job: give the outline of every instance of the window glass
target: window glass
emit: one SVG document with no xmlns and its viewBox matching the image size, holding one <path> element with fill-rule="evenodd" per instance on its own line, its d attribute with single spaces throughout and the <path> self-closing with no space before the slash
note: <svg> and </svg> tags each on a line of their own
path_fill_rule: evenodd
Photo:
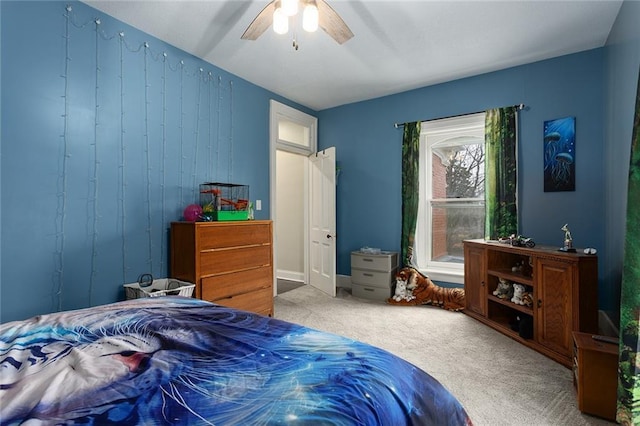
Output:
<svg viewBox="0 0 640 426">
<path fill-rule="evenodd" d="M 462 282 L 464 254 L 463 249 L 463 239 L 483 238 L 485 216 L 484 201 L 485 160 L 484 141 L 484 113 L 421 123 L 421 190 L 416 237 L 415 257 L 417 265 L 421 270 L 425 270 L 432 278 L 450 282 Z"/>
<path fill-rule="evenodd" d="M 460 138 L 455 141 L 449 141 L 445 144 L 436 144 L 431 147 L 432 158 L 431 165 L 431 195 L 430 199 L 432 240 L 430 261 L 463 263 L 462 240 L 473 238 L 481 238 L 484 234 L 484 141 L 472 138 Z"/>
<path fill-rule="evenodd" d="M 310 148 L 310 131 L 309 127 L 282 118 L 278 120 L 278 139 L 282 142 L 287 142 L 291 144 L 298 145 L 306 148 Z"/>
</svg>

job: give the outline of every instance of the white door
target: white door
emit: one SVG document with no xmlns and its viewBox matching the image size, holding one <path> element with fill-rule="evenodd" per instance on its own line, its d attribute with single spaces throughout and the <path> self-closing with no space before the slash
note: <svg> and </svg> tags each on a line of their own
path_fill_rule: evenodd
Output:
<svg viewBox="0 0 640 426">
<path fill-rule="evenodd" d="M 335 297 L 336 293 L 336 220 L 335 193 L 336 189 L 335 146 L 310 155 L 309 162 L 309 279 L 311 285 L 328 294 Z"/>
</svg>

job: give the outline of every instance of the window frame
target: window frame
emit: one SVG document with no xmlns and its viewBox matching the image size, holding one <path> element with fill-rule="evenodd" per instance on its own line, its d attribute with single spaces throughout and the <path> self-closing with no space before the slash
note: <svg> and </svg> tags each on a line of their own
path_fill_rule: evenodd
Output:
<svg viewBox="0 0 640 426">
<path fill-rule="evenodd" d="M 419 172 L 420 191 L 416 232 L 414 243 L 414 260 L 418 269 L 427 275 L 433 280 L 459 284 L 464 284 L 464 262 L 441 262 L 431 261 L 432 239 L 432 224 L 431 203 L 441 201 L 432 197 L 432 145 L 446 146 L 447 141 L 464 140 L 482 140 L 484 144 L 485 112 L 421 122 L 420 145 Z M 465 201 L 474 202 L 480 199 L 466 199 L 456 199 L 456 202 Z M 484 206 L 485 199 L 481 201 Z"/>
</svg>

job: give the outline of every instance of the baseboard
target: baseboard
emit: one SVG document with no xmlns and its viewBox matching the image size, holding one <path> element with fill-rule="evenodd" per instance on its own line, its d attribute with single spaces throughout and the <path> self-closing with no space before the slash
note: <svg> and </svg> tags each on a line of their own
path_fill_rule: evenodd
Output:
<svg viewBox="0 0 640 426">
<path fill-rule="evenodd" d="M 304 273 L 302 272 L 290 271 L 278 269 L 276 275 L 278 279 L 281 279 L 291 281 L 300 282 L 304 282 Z"/>
<path fill-rule="evenodd" d="M 304 275 L 303 273 L 281 270 L 277 270 L 277 279 L 280 279 L 304 283 Z M 342 275 L 336 274 L 336 287 L 351 289 L 351 277 L 347 275 Z"/>
<path fill-rule="evenodd" d="M 351 289 L 351 277 L 346 275 L 336 275 L 336 287 L 346 288 L 347 289 Z"/>
<path fill-rule="evenodd" d="M 278 268 L 278 272 L 276 275 L 279 280 L 294 281 L 304 283 L 304 275 L 302 272 L 284 271 Z M 336 287 L 340 287 L 350 289 L 351 287 L 351 275 L 342 275 L 336 274 Z"/>
<path fill-rule="evenodd" d="M 599 334 L 607 336 L 619 337 L 619 330 L 609 316 L 606 311 L 598 310 L 598 322 Z"/>
</svg>

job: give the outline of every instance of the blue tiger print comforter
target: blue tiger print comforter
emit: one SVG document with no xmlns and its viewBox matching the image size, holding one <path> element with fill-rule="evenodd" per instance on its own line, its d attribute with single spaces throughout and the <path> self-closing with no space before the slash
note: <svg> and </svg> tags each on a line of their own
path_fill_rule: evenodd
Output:
<svg viewBox="0 0 640 426">
<path fill-rule="evenodd" d="M 421 424 L 428 425 L 467 425 L 472 424 L 461 404 L 434 378 L 411 364 L 381 349 L 353 340 L 286 322 L 189 298 L 169 296 L 131 300 L 87 309 L 50 314 L 0 325 L 0 424 L 8 425 L 39 423 L 50 424 L 94 424 L 259 425 L 282 424 L 387 425 Z"/>
</svg>

